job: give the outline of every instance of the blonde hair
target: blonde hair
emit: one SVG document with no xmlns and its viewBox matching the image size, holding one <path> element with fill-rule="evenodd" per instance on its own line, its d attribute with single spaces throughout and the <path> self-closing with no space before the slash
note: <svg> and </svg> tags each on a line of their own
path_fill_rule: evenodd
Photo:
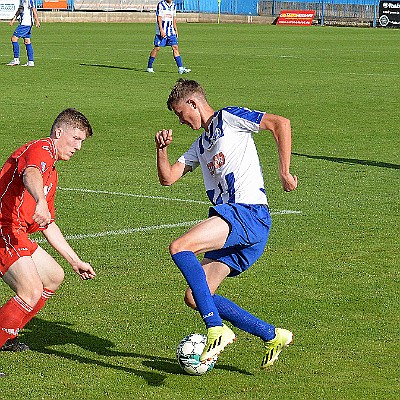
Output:
<svg viewBox="0 0 400 400">
<path fill-rule="evenodd" d="M 64 125 L 66 125 L 73 128 L 77 128 L 82 131 L 86 133 L 86 137 L 92 136 L 93 132 L 92 133 L 92 128 L 88 120 L 82 113 L 77 110 L 73 108 L 69 108 L 62 111 L 56 118 L 53 123 L 51 130 L 52 135 L 58 127 L 59 128 Z"/>
<path fill-rule="evenodd" d="M 180 78 L 176 83 L 172 89 L 167 101 L 167 105 L 168 109 L 172 111 L 174 104 L 186 99 L 190 96 L 194 94 L 203 99 L 207 101 L 205 92 L 201 85 L 197 81 L 193 80 L 188 80 Z"/>
</svg>

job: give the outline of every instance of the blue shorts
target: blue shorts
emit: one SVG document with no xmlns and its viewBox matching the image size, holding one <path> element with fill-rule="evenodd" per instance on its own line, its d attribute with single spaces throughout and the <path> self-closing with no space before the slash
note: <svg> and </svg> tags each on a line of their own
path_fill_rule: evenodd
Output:
<svg viewBox="0 0 400 400">
<path fill-rule="evenodd" d="M 154 39 L 154 46 L 158 47 L 162 47 L 169 46 L 178 45 L 178 40 L 176 35 L 173 35 L 165 37 L 164 38 L 160 35 L 156 35 Z"/>
<path fill-rule="evenodd" d="M 14 34 L 13 35 L 19 38 L 31 38 L 32 26 L 19 25 L 14 32 Z"/>
<path fill-rule="evenodd" d="M 252 205 L 231 203 L 214 206 L 209 209 L 209 217 L 214 216 L 219 216 L 225 220 L 230 226 L 230 231 L 227 240 L 222 249 L 205 252 L 204 257 L 222 262 L 231 268 L 231 272 L 228 276 L 235 276 L 246 270 L 260 258 L 264 251 L 268 238 L 272 222 L 267 205 Z"/>
</svg>

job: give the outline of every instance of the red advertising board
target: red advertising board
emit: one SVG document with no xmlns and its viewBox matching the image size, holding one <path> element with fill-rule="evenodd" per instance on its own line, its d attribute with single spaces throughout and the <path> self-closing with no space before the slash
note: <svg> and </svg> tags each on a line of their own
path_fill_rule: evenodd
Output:
<svg viewBox="0 0 400 400">
<path fill-rule="evenodd" d="M 315 14 L 315 10 L 282 10 L 276 24 L 279 25 L 305 26 L 310 26 L 312 23 Z"/>
<path fill-rule="evenodd" d="M 68 7 L 67 0 L 43 0 L 43 3 L 42 8 L 45 9 L 68 9 Z"/>
</svg>

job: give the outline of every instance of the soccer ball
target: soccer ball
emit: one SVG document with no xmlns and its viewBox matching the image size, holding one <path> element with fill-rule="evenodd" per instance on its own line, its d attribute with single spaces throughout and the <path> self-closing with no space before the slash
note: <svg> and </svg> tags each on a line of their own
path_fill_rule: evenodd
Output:
<svg viewBox="0 0 400 400">
<path fill-rule="evenodd" d="M 194 333 L 189 335 L 182 339 L 177 348 L 176 354 L 178 362 L 181 368 L 187 373 L 191 375 L 202 375 L 211 370 L 212 370 L 217 360 L 217 356 L 210 360 L 206 360 L 205 362 L 200 362 L 200 357 L 206 344 L 207 338 L 206 336 L 198 333 Z"/>
</svg>

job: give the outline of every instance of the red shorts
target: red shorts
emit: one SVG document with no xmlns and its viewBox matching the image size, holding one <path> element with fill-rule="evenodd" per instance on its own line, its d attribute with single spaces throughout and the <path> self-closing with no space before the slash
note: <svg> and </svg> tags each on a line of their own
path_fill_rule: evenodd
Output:
<svg viewBox="0 0 400 400">
<path fill-rule="evenodd" d="M 0 234 L 0 276 L 3 276 L 8 270 L 10 266 L 20 258 L 24 256 L 31 256 L 38 247 L 38 244 L 29 238 L 28 233 L 15 230 L 5 231 L 4 228 Z"/>
</svg>

